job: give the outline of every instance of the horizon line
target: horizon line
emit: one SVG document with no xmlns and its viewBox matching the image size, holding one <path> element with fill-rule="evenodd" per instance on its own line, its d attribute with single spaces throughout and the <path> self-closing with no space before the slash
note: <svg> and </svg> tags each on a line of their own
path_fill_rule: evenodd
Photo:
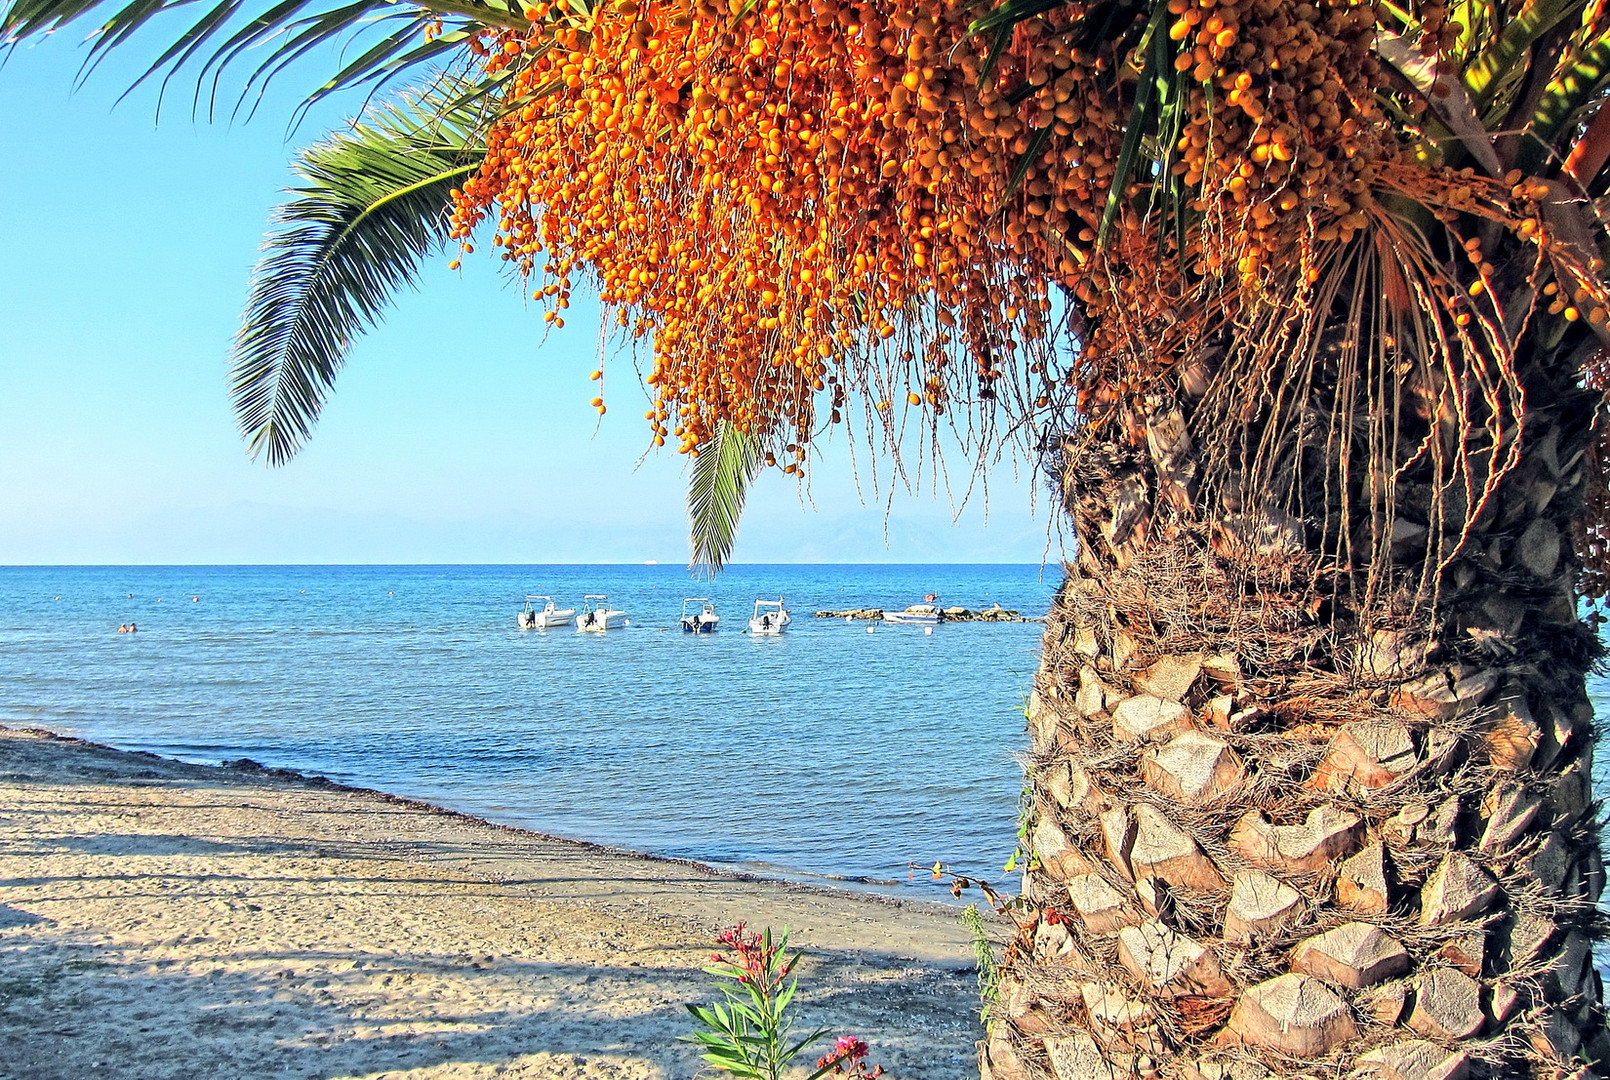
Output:
<svg viewBox="0 0 1610 1080">
<path fill-rule="evenodd" d="M 305 568 L 309 567 L 392 568 L 416 567 L 423 568 L 568 566 L 598 566 L 678 569 L 692 571 L 686 564 L 651 560 L 582 562 L 574 561 L 526 562 L 210 562 L 0 563 L 0 570 L 45 569 L 218 568 Z M 723 567 L 723 571 L 740 567 L 825 566 L 1049 566 L 1055 562 L 1048 559 L 1037 561 L 976 560 L 972 561 L 953 560 L 884 562 L 845 561 L 729 562 Z"/>
</svg>

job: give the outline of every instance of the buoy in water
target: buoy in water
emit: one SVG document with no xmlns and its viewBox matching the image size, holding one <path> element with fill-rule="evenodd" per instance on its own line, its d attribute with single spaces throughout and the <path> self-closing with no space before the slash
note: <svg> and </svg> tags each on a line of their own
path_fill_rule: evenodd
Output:
<svg viewBox="0 0 1610 1080">
<path fill-rule="evenodd" d="M 925 627 L 924 630 L 925 635 L 930 636 L 933 634 L 933 627 Z"/>
<path fill-rule="evenodd" d="M 866 632 L 869 634 L 873 634 L 875 632 L 875 628 L 873 626 L 869 625 Z"/>
</svg>

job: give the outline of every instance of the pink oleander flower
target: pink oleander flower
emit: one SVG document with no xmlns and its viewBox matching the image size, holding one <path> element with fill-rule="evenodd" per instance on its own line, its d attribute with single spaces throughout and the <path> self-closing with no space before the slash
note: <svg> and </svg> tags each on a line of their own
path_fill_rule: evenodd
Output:
<svg viewBox="0 0 1610 1080">
<path fill-rule="evenodd" d="M 869 1047 L 864 1041 L 852 1036 L 841 1036 L 836 1041 L 833 1049 L 817 1060 L 818 1069 L 834 1068 L 835 1072 L 848 1074 L 853 1072 L 858 1073 L 854 1066 L 868 1055 Z"/>
</svg>

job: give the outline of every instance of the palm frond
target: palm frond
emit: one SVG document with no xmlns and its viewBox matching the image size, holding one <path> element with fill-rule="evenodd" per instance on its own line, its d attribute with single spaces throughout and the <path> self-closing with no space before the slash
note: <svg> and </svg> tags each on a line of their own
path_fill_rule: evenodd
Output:
<svg viewBox="0 0 1610 1080">
<path fill-rule="evenodd" d="M 1165 104 L 1173 85 L 1170 43 L 1166 34 L 1159 31 L 1167 14 L 1166 4 L 1155 4 L 1135 51 L 1139 72 L 1135 99 L 1126 120 L 1125 134 L 1098 230 L 1098 242 L 1104 244 L 1117 216 L 1123 199 L 1139 163 L 1143 138 L 1152 131 L 1157 110 L 1153 105 L 1161 98 Z"/>
<path fill-rule="evenodd" d="M 1610 36 L 1601 36 L 1566 57 L 1560 69 L 1548 83 L 1535 108 L 1527 130 L 1528 138 L 1517 155 L 1516 166 L 1532 172 L 1556 152 L 1556 141 L 1576 123 L 1590 123 L 1597 111 L 1604 106 L 1603 94 L 1610 85 Z"/>
<path fill-rule="evenodd" d="M 1581 13 L 1584 0 L 1533 0 L 1504 24 L 1503 30 L 1466 65 L 1462 73 L 1462 81 L 1477 112 L 1483 115 L 1506 89 L 1518 83 L 1527 70 L 1530 54 L 1539 41 L 1567 18 Z"/>
<path fill-rule="evenodd" d="M 1492 137 L 1480 120 L 1477 109 L 1461 84 L 1447 81 L 1439 82 L 1437 57 L 1427 57 L 1401 36 L 1383 29 L 1376 31 L 1375 52 L 1396 70 L 1420 93 L 1432 112 L 1463 149 L 1493 176 L 1502 175 L 1504 170 L 1493 144 Z"/>
<path fill-rule="evenodd" d="M 724 420 L 692 463 L 688 496 L 691 554 L 690 569 L 704 571 L 712 576 L 725 565 L 734 545 L 748 489 L 764 464 L 759 442 L 752 436 Z"/>
<path fill-rule="evenodd" d="M 402 287 L 412 284 L 423 259 L 443 244 L 451 189 L 478 166 L 484 152 L 475 104 L 448 101 L 459 89 L 451 84 L 371 111 L 363 122 L 301 152 L 296 168 L 307 181 L 276 214 L 280 227 L 267 239 L 233 349 L 232 400 L 251 453 L 277 465 L 289 460 L 306 440 L 351 345 Z"/>
<path fill-rule="evenodd" d="M 123 48 L 135 35 L 158 32 L 149 25 L 170 23 L 179 11 L 197 15 L 128 89 L 160 76 L 164 87 L 182 68 L 196 71 L 196 105 L 206 96 L 208 115 L 214 111 L 220 79 L 248 54 L 256 61 L 243 81 L 241 101 L 311 50 L 337 42 L 361 46 L 358 57 L 311 94 L 306 105 L 338 90 L 377 83 L 424 64 L 483 28 L 530 29 L 517 0 L 279 0 L 243 21 L 243 0 L 0 0 L 0 41 L 7 49 L 89 19 L 101 20 L 91 32 L 82 75 L 87 76 L 111 50 Z M 426 41 L 425 28 L 441 21 L 444 37 Z"/>
</svg>

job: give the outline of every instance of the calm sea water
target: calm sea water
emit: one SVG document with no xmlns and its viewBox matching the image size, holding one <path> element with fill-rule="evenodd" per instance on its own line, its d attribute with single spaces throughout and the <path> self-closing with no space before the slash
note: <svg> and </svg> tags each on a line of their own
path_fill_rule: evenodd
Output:
<svg viewBox="0 0 1610 1080">
<path fill-rule="evenodd" d="M 1045 613 L 1058 573 L 1035 566 L 736 566 L 711 585 L 694 584 L 680 566 L 0 567 L 0 724 L 37 724 L 110 744 L 204 763 L 243 757 L 415 797 L 542 832 L 781 876 L 863 879 L 944 896 L 908 867 L 940 861 L 995 880 L 1014 844 L 1024 700 L 1036 665 L 1039 624 L 964 624 L 923 629 L 812 619 L 814 609 L 906 606 L 935 591 L 944 603 Z M 567 605 L 602 591 L 631 616 L 631 628 L 603 636 L 517 630 L 514 615 L 526 593 L 551 593 Z M 755 598 L 785 596 L 796 621 L 779 639 L 742 633 Z M 685 595 L 713 596 L 725 622 L 714 636 L 684 636 L 675 624 Z M 140 625 L 136 636 L 114 632 L 129 620 Z"/>
<path fill-rule="evenodd" d="M 949 894 L 909 867 L 940 862 L 995 880 L 1013 846 L 1020 773 L 1014 757 L 1024 746 L 1022 707 L 1036 664 L 1039 624 L 965 624 L 923 629 L 812 619 L 813 610 L 904 606 L 936 591 L 944 603 L 1045 613 L 1058 575 L 1037 566 L 737 566 L 712 585 L 693 584 L 680 566 L 0 567 L 0 724 L 37 724 L 117 746 L 202 762 L 243 757 L 419 798 L 546 833 L 787 877 L 856 879 L 940 899 Z M 526 593 L 550 593 L 567 603 L 604 591 L 631 616 L 632 627 L 603 636 L 517 630 L 514 615 Z M 742 632 L 755 598 L 785 596 L 796 620 L 782 638 L 754 638 Z M 725 620 L 714 636 L 684 636 L 676 626 L 683 596 L 713 595 Z M 1610 682 L 1598 677 L 1591 686 L 1602 717 L 1610 707 Z M 1610 795 L 1610 755 L 1600 755 L 1597 788 Z M 114 633 L 129 620 L 141 626 L 136 636 Z"/>
</svg>

